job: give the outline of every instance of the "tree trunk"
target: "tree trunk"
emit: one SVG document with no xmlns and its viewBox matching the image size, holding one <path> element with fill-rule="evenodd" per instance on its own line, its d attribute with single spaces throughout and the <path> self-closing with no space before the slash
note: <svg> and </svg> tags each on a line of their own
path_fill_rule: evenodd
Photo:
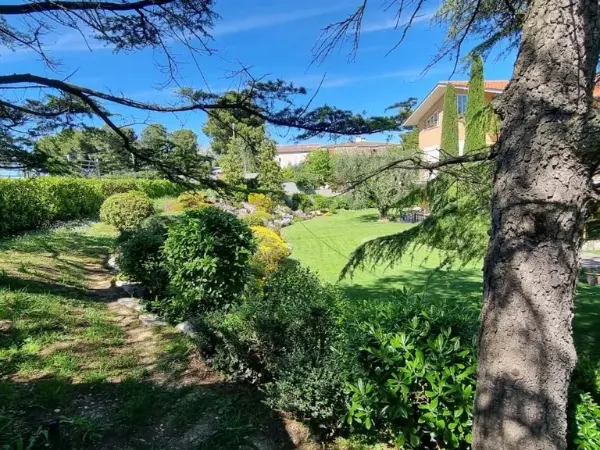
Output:
<svg viewBox="0 0 600 450">
<path fill-rule="evenodd" d="M 484 296 L 479 343 L 479 365 L 473 429 L 473 450 L 553 450 L 566 448 L 567 416 L 567 392 L 576 357 L 572 334 L 573 303 L 578 273 L 578 257 L 591 185 L 592 165 L 589 156 L 588 121 L 590 116 L 593 84 L 598 55 L 598 0 L 532 0 L 524 23 L 519 53 L 512 81 L 496 106 L 504 121 L 497 149 L 497 164 L 494 178 L 491 239 L 484 269 Z"/>
</svg>

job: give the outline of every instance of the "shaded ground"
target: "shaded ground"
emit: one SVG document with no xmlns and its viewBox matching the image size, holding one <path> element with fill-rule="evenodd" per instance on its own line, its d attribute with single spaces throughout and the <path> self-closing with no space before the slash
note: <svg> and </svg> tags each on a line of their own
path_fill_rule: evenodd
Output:
<svg viewBox="0 0 600 450">
<path fill-rule="evenodd" d="M 481 264 L 475 264 L 467 268 L 448 270 L 436 270 L 439 260 L 437 254 L 425 248 L 421 248 L 404 258 L 401 263 L 392 268 L 371 270 L 356 273 L 352 280 L 342 280 L 340 284 L 350 298 L 361 299 L 388 299 L 395 290 L 405 287 L 426 295 L 452 301 L 456 299 L 466 300 L 476 308 L 480 307 L 482 295 L 482 277 Z M 297 223 L 282 230 L 285 240 L 292 245 L 292 256 L 319 273 L 324 280 L 335 283 L 350 253 L 360 244 L 375 237 L 400 232 L 410 227 L 410 224 L 394 223 L 378 223 L 376 214 L 368 210 L 364 211 L 342 211 L 334 215 Z M 600 286 L 588 286 L 583 278 L 578 286 L 574 324 L 575 337 L 579 351 L 585 352 L 596 358 L 600 358 Z"/>
<path fill-rule="evenodd" d="M 145 328 L 141 326 L 136 313 L 113 302 L 122 294 L 111 283 L 111 276 L 102 264 L 114 239 L 114 232 L 102 224 L 34 233 L 0 243 L 0 348 L 0 446 L 32 448 L 53 448 L 182 449 L 275 449 L 311 448 L 305 429 L 263 406 L 260 393 L 250 387 L 232 384 L 205 366 L 192 341 L 168 328 Z"/>
</svg>

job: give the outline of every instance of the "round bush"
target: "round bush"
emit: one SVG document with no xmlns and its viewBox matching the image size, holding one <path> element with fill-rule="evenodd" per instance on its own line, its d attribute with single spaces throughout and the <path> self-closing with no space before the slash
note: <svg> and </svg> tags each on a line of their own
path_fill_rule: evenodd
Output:
<svg viewBox="0 0 600 450">
<path fill-rule="evenodd" d="M 112 225 L 121 231 L 134 229 L 140 226 L 144 220 L 152 215 L 154 211 L 153 206 L 148 196 L 141 192 L 133 191 L 125 193 L 115 194 L 107 198 L 102 205 L 100 209 L 100 217 L 101 221 Z"/>
<path fill-rule="evenodd" d="M 268 197 L 264 194 L 256 193 L 251 193 L 248 197 L 248 202 L 253 205 L 257 207 L 258 210 L 262 210 L 268 212 L 272 212 L 275 206 L 275 204 L 272 199 Z"/>
<path fill-rule="evenodd" d="M 252 233 L 247 226 L 233 215 L 213 207 L 209 207 L 190 211 L 182 216 L 181 220 L 170 229 L 163 251 L 170 280 L 170 291 L 172 296 L 167 314 L 173 319 L 185 318 L 201 312 L 213 310 L 236 303 L 242 294 L 245 285 L 249 267 L 249 260 L 255 249 Z"/>
<path fill-rule="evenodd" d="M 290 249 L 279 235 L 269 228 L 262 226 L 250 226 L 258 243 L 258 249 L 254 257 L 255 265 L 259 267 L 261 271 L 268 273 L 276 270 L 284 259 L 290 255 Z"/>
</svg>

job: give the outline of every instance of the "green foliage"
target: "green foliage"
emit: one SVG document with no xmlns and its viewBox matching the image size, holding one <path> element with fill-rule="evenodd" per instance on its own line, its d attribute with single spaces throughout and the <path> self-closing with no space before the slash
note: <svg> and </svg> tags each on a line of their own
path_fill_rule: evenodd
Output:
<svg viewBox="0 0 600 450">
<path fill-rule="evenodd" d="M 241 220 L 245 222 L 249 226 L 264 226 L 273 219 L 273 216 L 267 212 L 263 210 L 257 210 L 255 212 L 242 217 L 241 216 Z"/>
<path fill-rule="evenodd" d="M 248 202 L 253 205 L 257 207 L 257 209 L 268 212 L 272 212 L 275 206 L 275 204 L 272 199 L 264 194 L 256 193 L 250 193 L 248 197 Z"/>
<path fill-rule="evenodd" d="M 477 55 L 473 56 L 469 86 L 466 115 L 466 132 L 464 150 L 465 154 L 475 151 L 481 151 L 485 148 L 486 144 L 487 114 L 485 99 L 483 65 L 483 61 L 481 57 Z"/>
<path fill-rule="evenodd" d="M 255 115 L 251 114 L 246 110 L 240 109 L 227 108 L 213 110 L 202 127 L 202 132 L 211 139 L 211 149 L 217 155 L 222 155 L 228 153 L 228 145 L 235 133 L 239 134 L 243 134 L 250 128 L 262 128 L 264 125 L 264 121 Z M 215 103 L 224 104 L 238 102 L 249 98 L 248 96 L 236 91 L 228 91 Z"/>
<path fill-rule="evenodd" d="M 575 435 L 571 437 L 571 448 L 579 450 L 595 450 L 600 448 L 600 407 L 597 402 L 589 392 L 576 392 L 576 405 L 574 413 L 574 426 L 576 430 Z"/>
<path fill-rule="evenodd" d="M 185 209 L 197 209 L 206 207 L 211 205 L 207 201 L 206 195 L 203 192 L 195 191 L 193 192 L 184 192 L 177 198 L 177 202 Z"/>
<path fill-rule="evenodd" d="M 400 200 L 410 192 L 417 180 L 418 174 L 416 170 L 399 169 L 379 170 L 395 161 L 413 153 L 414 149 L 397 148 L 389 150 L 383 154 L 373 156 L 364 154 L 352 155 L 341 155 L 335 158 L 335 183 L 338 189 L 344 189 L 351 185 L 358 180 L 366 179 L 355 187 L 354 194 L 359 197 L 365 202 L 370 202 L 376 206 L 382 220 L 387 220 L 389 214 Z"/>
<path fill-rule="evenodd" d="M 212 355 L 213 365 L 234 375 L 238 378 L 264 382 L 270 404 L 278 405 L 304 419 L 318 423 L 330 425 L 338 420 L 336 414 L 343 405 L 343 384 L 333 360 L 332 348 L 338 332 L 336 325 L 342 300 L 340 292 L 333 287 L 321 284 L 317 276 L 294 261 L 287 261 L 274 272 L 268 275 L 261 289 L 256 289 L 238 310 L 207 316 L 204 325 L 204 351 Z"/>
<path fill-rule="evenodd" d="M 164 303 L 165 315 L 173 319 L 187 318 L 196 314 L 237 304 L 245 286 L 248 273 L 248 262 L 255 248 L 251 231 L 244 223 L 231 214 L 212 207 L 186 212 L 177 223 L 171 227 L 164 248 L 165 262 L 169 274 L 171 298 Z"/>
<path fill-rule="evenodd" d="M 323 185 L 331 181 L 333 177 L 333 167 L 330 155 L 327 149 L 319 149 L 309 153 L 303 165 L 303 170 L 314 183 L 315 183 L 316 187 Z"/>
<path fill-rule="evenodd" d="M 347 384 L 351 397 L 346 420 L 351 427 L 366 434 L 374 432 L 384 438 L 394 440 L 399 448 L 418 449 L 425 445 L 446 448 L 469 448 L 476 366 L 474 346 L 470 343 L 464 343 L 453 328 L 440 328 L 426 310 L 405 322 L 396 329 L 390 330 L 382 329 L 380 324 L 370 325 L 369 338 L 360 353 L 362 375 Z"/>
<path fill-rule="evenodd" d="M 283 181 L 280 167 L 276 160 L 277 151 L 275 142 L 265 136 L 265 138 L 261 143 L 258 150 L 258 169 L 259 175 L 258 179 L 259 187 L 265 190 L 273 193 L 270 195 L 280 196 L 282 191 L 281 185 Z"/>
<path fill-rule="evenodd" d="M 136 191 L 131 191 L 125 193 L 115 194 L 107 198 L 102 204 L 100 210 L 100 220 L 115 227 L 121 231 L 134 229 L 140 226 L 145 219 L 151 216 L 154 212 L 153 206 L 148 196 L 142 192 Z"/>
<path fill-rule="evenodd" d="M 122 274 L 132 280 L 141 282 L 147 290 L 146 297 L 152 299 L 165 294 L 168 283 L 168 275 L 164 263 L 162 248 L 167 237 L 169 221 L 162 218 L 154 217 L 148 220 L 138 229 L 128 233 L 124 233 L 120 240 L 117 262 Z"/>
<path fill-rule="evenodd" d="M 114 193 L 135 190 L 143 191 L 152 198 L 168 195 L 172 195 L 181 191 L 181 187 L 165 180 L 129 179 L 93 179 L 58 177 L 42 177 L 27 179 L 0 179 L 0 237 L 19 232 L 38 228 L 59 220 L 73 220 L 92 217 L 97 214 L 103 201 Z"/>
<path fill-rule="evenodd" d="M 453 84 L 447 83 L 444 100 L 441 141 L 441 147 L 444 156 L 459 156 L 459 134 L 457 110 L 457 101 L 456 90 Z"/>
<path fill-rule="evenodd" d="M 309 195 L 304 193 L 294 193 L 291 198 L 291 207 L 293 210 L 310 211 L 313 206 L 311 199 Z"/>
</svg>

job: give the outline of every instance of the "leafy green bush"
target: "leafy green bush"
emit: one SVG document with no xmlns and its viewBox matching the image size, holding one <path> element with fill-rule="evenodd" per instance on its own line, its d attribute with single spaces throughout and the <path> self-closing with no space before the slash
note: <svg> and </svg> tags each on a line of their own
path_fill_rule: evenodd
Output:
<svg viewBox="0 0 600 450">
<path fill-rule="evenodd" d="M 311 211 L 313 207 L 313 203 L 310 196 L 308 194 L 300 193 L 294 193 L 291 198 L 291 208 L 294 210 Z"/>
<path fill-rule="evenodd" d="M 174 319 L 188 317 L 195 314 L 220 308 L 237 303 L 244 289 L 249 268 L 248 262 L 255 249 L 255 245 L 250 229 L 233 215 L 213 207 L 187 212 L 169 231 L 168 237 L 164 245 L 164 254 L 170 281 L 169 287 L 171 298 L 165 304 L 165 314 Z"/>
<path fill-rule="evenodd" d="M 572 377 L 569 395 L 569 409 L 568 413 L 569 421 L 569 448 L 580 450 L 600 449 L 600 364 L 592 360 L 589 356 L 582 354 L 579 358 Z"/>
<path fill-rule="evenodd" d="M 321 211 L 326 211 L 334 206 L 334 197 L 330 197 L 316 194 L 312 197 L 313 209 Z"/>
<path fill-rule="evenodd" d="M 258 210 L 253 213 L 247 215 L 241 218 L 248 226 L 264 226 L 273 219 L 273 216 L 267 212 L 262 210 Z"/>
<path fill-rule="evenodd" d="M 104 201 L 100 209 L 100 218 L 102 222 L 112 225 L 120 231 L 138 228 L 146 218 L 150 217 L 154 212 L 154 208 L 148 196 L 141 192 L 132 191 L 124 193 L 112 195 Z"/>
<path fill-rule="evenodd" d="M 275 206 L 275 204 L 272 199 L 264 194 L 256 193 L 250 193 L 248 197 L 248 202 L 253 205 L 257 207 L 257 210 L 260 210 L 268 212 L 272 212 Z"/>
<path fill-rule="evenodd" d="M 450 328 L 440 329 L 425 312 L 415 316 L 398 330 L 387 331 L 372 326 L 370 330 L 370 338 L 359 354 L 362 374 L 347 384 L 351 397 L 346 419 L 353 429 L 366 434 L 373 431 L 383 439 L 394 439 L 399 448 L 418 449 L 428 446 L 447 448 L 468 448 L 470 443 L 476 366 L 474 345 L 470 342 L 466 343 Z"/>
<path fill-rule="evenodd" d="M 287 260 L 274 272 L 268 275 L 261 289 L 254 290 L 238 309 L 225 314 L 217 314 L 207 317 L 202 327 L 204 331 L 203 351 L 210 355 L 214 366 L 233 375 L 237 378 L 264 383 L 269 403 L 314 423 L 332 425 L 343 410 L 343 380 L 332 348 L 338 336 L 339 329 L 336 325 L 339 318 L 342 295 L 336 288 L 321 283 L 316 275 L 296 262 Z"/>
<path fill-rule="evenodd" d="M 141 282 L 147 290 L 145 297 L 154 300 L 165 294 L 168 283 L 168 274 L 164 264 L 164 257 L 162 253 L 162 248 L 167 237 L 168 229 L 168 220 L 156 217 L 152 217 L 143 224 L 139 229 L 124 233 L 120 241 L 117 262 L 122 273 L 132 280 Z"/>
</svg>

